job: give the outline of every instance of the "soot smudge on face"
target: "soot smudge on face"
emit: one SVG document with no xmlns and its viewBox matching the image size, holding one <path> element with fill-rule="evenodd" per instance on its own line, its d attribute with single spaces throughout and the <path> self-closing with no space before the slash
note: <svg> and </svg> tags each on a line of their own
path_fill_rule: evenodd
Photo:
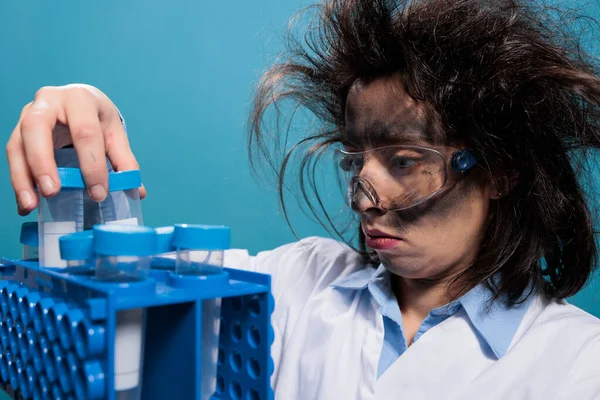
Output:
<svg viewBox="0 0 600 400">
<path fill-rule="evenodd" d="M 399 234 L 412 229 L 436 227 L 453 220 L 460 219 L 461 217 L 468 218 L 471 212 L 471 206 L 469 198 L 475 188 L 474 182 L 467 177 L 461 180 L 455 185 L 443 193 L 417 206 L 405 210 L 392 212 L 387 212 L 385 216 L 378 217 L 379 221 L 393 229 Z"/>
<path fill-rule="evenodd" d="M 429 144 L 440 145 L 446 140 L 437 117 L 426 105 L 411 98 L 404 90 L 399 75 L 386 76 L 368 82 L 358 81 L 351 87 L 346 103 L 346 122 L 342 135 L 342 141 L 356 148 L 376 147 L 388 144 Z"/>
<path fill-rule="evenodd" d="M 346 125 L 343 135 L 346 142 L 359 149 L 391 144 L 445 145 L 448 141 L 441 128 L 437 118 L 429 108 L 411 98 L 403 89 L 401 79 L 397 74 L 389 77 L 382 77 L 368 82 L 357 81 L 350 90 L 346 105 Z M 443 193 L 415 207 L 405 210 L 387 213 L 390 225 L 397 228 L 399 232 L 430 224 L 439 225 L 454 218 L 468 215 L 470 210 L 468 198 L 473 187 L 468 176 Z M 382 199 L 384 204 L 393 204 L 395 200 L 388 201 Z"/>
</svg>

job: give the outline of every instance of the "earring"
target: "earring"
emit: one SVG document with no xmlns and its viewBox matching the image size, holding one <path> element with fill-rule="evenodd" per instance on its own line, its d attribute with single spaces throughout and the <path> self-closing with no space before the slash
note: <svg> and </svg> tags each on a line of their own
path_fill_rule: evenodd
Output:
<svg viewBox="0 0 600 400">
<path fill-rule="evenodd" d="M 502 197 L 502 192 L 497 192 L 497 197 L 500 198 Z"/>
</svg>

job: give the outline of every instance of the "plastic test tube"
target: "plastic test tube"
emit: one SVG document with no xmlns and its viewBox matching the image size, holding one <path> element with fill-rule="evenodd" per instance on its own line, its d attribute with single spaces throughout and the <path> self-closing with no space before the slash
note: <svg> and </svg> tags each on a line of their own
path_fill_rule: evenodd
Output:
<svg viewBox="0 0 600 400">
<path fill-rule="evenodd" d="M 149 272 L 151 257 L 155 252 L 156 242 L 156 235 L 154 229 L 139 226 L 115 224 L 93 226 L 93 252 L 96 259 L 96 280 L 112 283 L 131 283 L 146 279 Z M 141 376 L 143 340 L 144 336 L 145 309 L 132 309 L 118 312 L 114 351 L 115 359 L 115 384 L 116 398 L 120 400 L 141 398 Z"/>
<path fill-rule="evenodd" d="M 101 202 L 94 202 L 86 193 L 84 198 L 85 216 L 86 214 L 85 226 L 90 228 L 94 225 L 99 224 L 114 224 L 143 225 L 141 205 L 138 188 L 141 186 L 141 178 L 140 171 L 136 170 L 116 172 L 109 172 L 109 192 L 107 198 Z"/>
<path fill-rule="evenodd" d="M 180 275 L 205 275 L 216 274 L 222 272 L 224 251 L 230 247 L 230 228 L 225 226 L 196 225 L 180 224 L 174 226 L 174 232 L 172 240 L 172 245 L 176 250 L 176 273 Z"/>
<path fill-rule="evenodd" d="M 222 273 L 224 251 L 230 248 L 230 228 L 223 226 L 191 225 L 181 224 L 183 225 L 175 225 L 172 241 L 172 245 L 176 250 L 176 274 L 185 276 L 196 277 Z M 216 390 L 216 375 L 218 355 L 218 344 L 220 324 L 221 298 L 206 300 L 202 301 L 202 340 L 203 346 L 201 352 L 201 400 L 209 400 Z"/>
<path fill-rule="evenodd" d="M 23 251 L 22 260 L 38 260 L 38 248 L 39 244 L 38 237 L 38 222 L 26 222 L 22 224 L 20 238 L 20 242 L 23 246 Z"/>
<path fill-rule="evenodd" d="M 115 172 L 108 158 L 105 161 L 109 172 L 109 193 L 106 199 L 101 202 L 97 202 L 91 199 L 85 190 L 83 194 L 84 229 L 91 229 L 95 224 L 114 223 L 122 223 L 138 225 L 143 225 L 139 195 L 138 189 L 141 185 L 141 177 L 139 171 L 131 171 Z M 64 148 L 54 150 L 54 156 L 58 167 L 80 168 L 78 157 L 74 148 L 71 146 Z"/>
<path fill-rule="evenodd" d="M 66 261 L 68 267 L 76 267 L 83 266 L 91 260 L 93 256 L 92 248 L 93 238 L 93 232 L 90 230 L 83 231 L 68 235 L 62 236 L 59 240 L 59 245 L 61 258 Z"/>
<path fill-rule="evenodd" d="M 99 203 L 99 210 L 101 218 L 101 223 L 112 223 L 132 225 L 143 225 L 143 221 L 139 191 L 141 184 L 141 176 L 139 170 L 130 170 L 132 171 L 115 172 L 109 173 L 109 182 L 110 190 L 106 199 L 101 203 Z"/>
<path fill-rule="evenodd" d="M 64 235 L 74 233 L 83 230 L 84 215 L 83 210 L 83 195 L 85 187 L 81 171 L 76 168 L 58 168 L 58 173 L 61 183 L 61 190 L 56 196 L 49 198 L 40 197 L 38 212 L 40 266 L 63 268 L 67 266 L 65 261 L 60 258 L 59 243 L 59 238 Z"/>
<path fill-rule="evenodd" d="M 109 195 L 103 203 L 95 203 L 88 197 L 80 170 L 76 168 L 62 167 L 57 170 L 61 181 L 61 192 L 54 197 L 40 199 L 38 218 L 39 226 L 39 239 L 40 266 L 66 268 L 68 263 L 60 257 L 59 244 L 59 238 L 65 235 L 82 231 L 86 224 L 96 224 L 105 222 L 135 224 L 142 224 L 141 207 L 138 188 L 141 184 L 141 176 L 138 170 L 109 173 Z M 105 221 L 105 214 L 110 221 Z M 115 220 L 115 215 L 119 218 Z"/>
</svg>

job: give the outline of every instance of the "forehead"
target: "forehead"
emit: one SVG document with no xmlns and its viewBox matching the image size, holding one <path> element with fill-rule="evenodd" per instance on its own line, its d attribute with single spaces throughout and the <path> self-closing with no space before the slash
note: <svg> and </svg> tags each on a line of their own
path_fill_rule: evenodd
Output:
<svg viewBox="0 0 600 400">
<path fill-rule="evenodd" d="M 396 76 L 378 78 L 369 82 L 357 81 L 352 87 L 347 98 L 345 110 L 345 128 L 343 134 L 343 140 L 349 144 L 364 147 L 372 147 L 382 145 L 393 144 L 435 145 L 442 144 L 445 138 L 440 128 L 437 119 L 425 104 L 414 99 L 405 92 L 400 77 Z"/>
</svg>

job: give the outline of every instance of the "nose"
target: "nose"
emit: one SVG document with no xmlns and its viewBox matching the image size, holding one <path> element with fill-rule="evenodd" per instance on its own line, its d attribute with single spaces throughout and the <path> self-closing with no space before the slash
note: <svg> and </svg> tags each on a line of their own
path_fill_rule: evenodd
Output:
<svg viewBox="0 0 600 400">
<path fill-rule="evenodd" d="M 385 213 L 383 209 L 380 206 L 380 202 L 377 193 L 372 185 L 365 179 L 359 177 L 355 177 L 350 187 L 350 192 L 351 206 L 354 211 L 365 216 L 372 216 L 381 215 Z"/>
<path fill-rule="evenodd" d="M 358 174 L 353 177 L 350 187 L 351 204 L 354 211 L 365 216 L 375 216 L 385 214 L 386 210 L 382 205 L 382 199 L 375 188 L 375 183 L 380 190 L 389 184 L 387 174 L 387 170 L 385 166 L 376 154 L 363 158 Z"/>
</svg>

